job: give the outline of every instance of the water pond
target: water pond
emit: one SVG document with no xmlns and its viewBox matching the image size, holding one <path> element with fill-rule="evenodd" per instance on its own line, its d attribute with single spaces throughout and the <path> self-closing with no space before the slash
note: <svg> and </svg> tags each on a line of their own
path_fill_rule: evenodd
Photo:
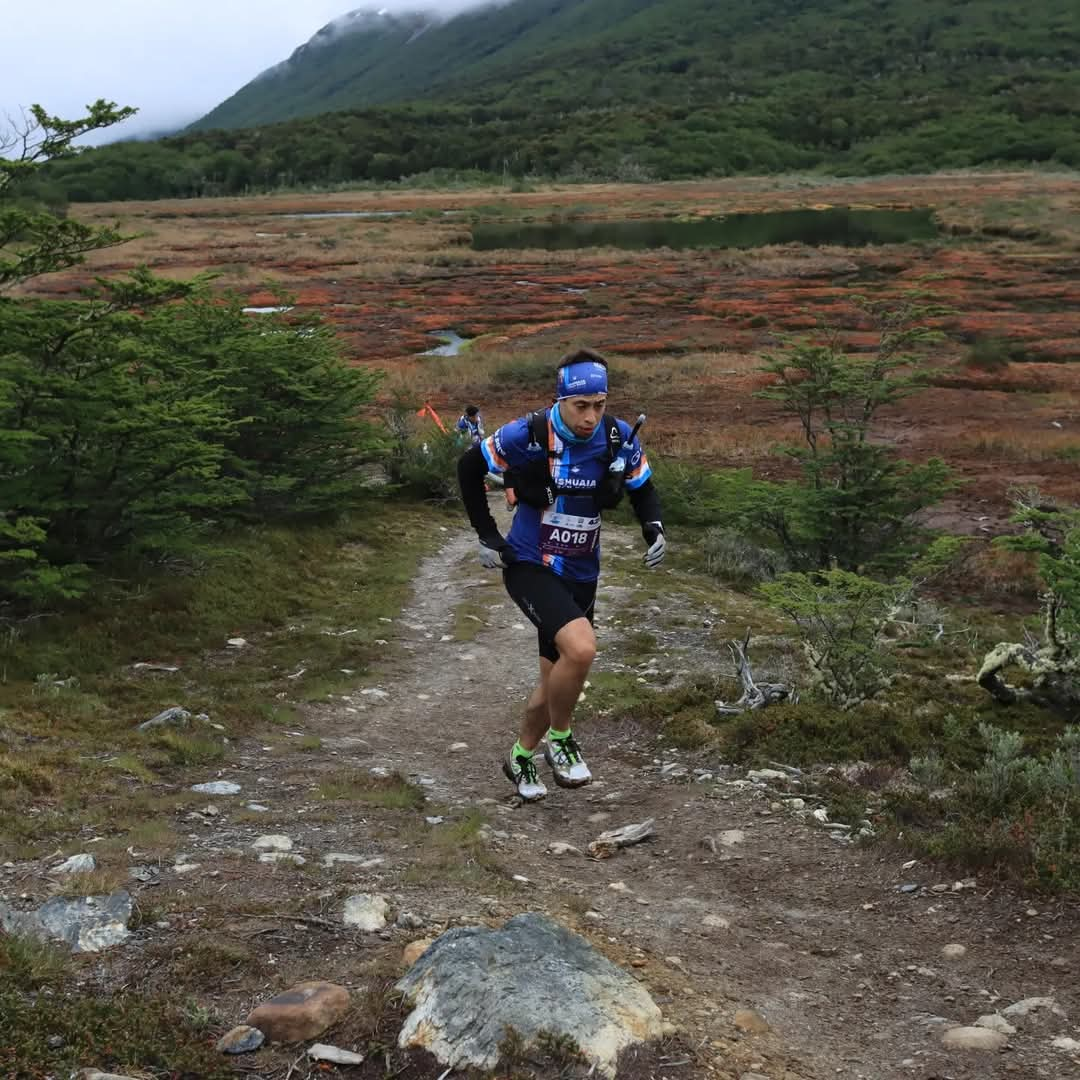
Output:
<svg viewBox="0 0 1080 1080">
<path fill-rule="evenodd" d="M 861 210 L 833 208 L 825 210 L 796 210 L 734 215 L 685 221 L 669 219 L 641 219 L 505 224 L 476 224 L 471 232 L 473 250 L 522 249 L 564 250 L 591 247 L 612 247 L 635 249 L 747 248 L 796 242 L 811 245 L 859 246 L 929 240 L 939 235 L 930 210 Z"/>
</svg>

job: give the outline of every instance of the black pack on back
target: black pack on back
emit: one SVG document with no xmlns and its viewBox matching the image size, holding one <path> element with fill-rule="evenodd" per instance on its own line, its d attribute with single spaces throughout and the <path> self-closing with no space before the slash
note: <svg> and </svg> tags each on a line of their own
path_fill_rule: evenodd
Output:
<svg viewBox="0 0 1080 1080">
<path fill-rule="evenodd" d="M 505 475 L 505 486 L 513 489 L 520 501 L 539 509 L 549 509 L 560 494 L 583 494 L 577 490 L 565 492 L 559 488 L 551 473 L 551 459 L 557 455 L 548 446 L 547 432 L 548 418 L 546 408 L 529 413 L 527 417 L 529 440 L 527 450 L 536 454 L 524 465 L 508 470 Z M 624 492 L 624 471 L 614 475 L 609 469 L 622 447 L 622 436 L 615 418 L 605 413 L 603 420 L 606 430 L 605 472 L 593 495 L 601 509 L 612 509 L 618 505 Z"/>
</svg>

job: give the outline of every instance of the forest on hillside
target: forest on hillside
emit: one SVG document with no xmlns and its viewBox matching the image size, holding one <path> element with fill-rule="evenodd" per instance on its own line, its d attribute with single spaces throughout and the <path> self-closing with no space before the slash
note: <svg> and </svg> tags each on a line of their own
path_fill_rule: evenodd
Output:
<svg viewBox="0 0 1080 1080">
<path fill-rule="evenodd" d="M 453 20 L 425 34 L 442 52 L 462 60 L 426 76 L 418 54 L 395 54 L 412 65 L 390 85 L 348 79 L 362 43 L 348 41 L 320 51 L 292 81 L 256 80 L 189 132 L 150 143 L 124 142 L 70 157 L 43 172 L 36 189 L 54 205 L 72 201 L 204 196 L 363 182 L 384 183 L 431 173 L 594 180 L 652 180 L 802 170 L 858 175 L 1000 165 L 1080 166 L 1080 18 L 1073 6 L 1047 0 L 1021 9 L 992 0 L 962 5 L 842 0 L 811 6 L 799 0 L 716 9 L 697 0 L 594 2 L 557 5 L 558 16 L 514 33 L 508 15 L 520 6 Z M 600 10 L 629 7 L 623 22 L 596 21 Z M 465 36 L 490 34 L 479 58 Z M 359 107 L 344 108 L 348 96 L 326 88 L 350 86 Z"/>
</svg>

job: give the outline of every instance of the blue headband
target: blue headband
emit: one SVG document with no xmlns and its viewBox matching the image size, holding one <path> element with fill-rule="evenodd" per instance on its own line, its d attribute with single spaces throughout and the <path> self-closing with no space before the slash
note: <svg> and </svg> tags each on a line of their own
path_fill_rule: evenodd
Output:
<svg viewBox="0 0 1080 1080">
<path fill-rule="evenodd" d="M 608 390 L 608 381 L 607 370 L 604 365 L 590 361 L 586 361 L 567 365 L 558 369 L 556 394 L 558 399 L 595 394 L 606 394 Z"/>
</svg>

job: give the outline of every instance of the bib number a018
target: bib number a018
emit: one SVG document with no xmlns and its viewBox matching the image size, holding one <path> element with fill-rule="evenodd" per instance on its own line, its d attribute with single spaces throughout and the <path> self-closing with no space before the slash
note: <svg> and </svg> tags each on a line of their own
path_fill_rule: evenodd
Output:
<svg viewBox="0 0 1080 1080">
<path fill-rule="evenodd" d="M 595 548 L 599 537 L 600 525 L 600 517 L 583 517 L 549 510 L 542 513 L 540 525 L 540 549 L 543 554 L 550 555 L 578 557 L 591 554 Z"/>
</svg>

